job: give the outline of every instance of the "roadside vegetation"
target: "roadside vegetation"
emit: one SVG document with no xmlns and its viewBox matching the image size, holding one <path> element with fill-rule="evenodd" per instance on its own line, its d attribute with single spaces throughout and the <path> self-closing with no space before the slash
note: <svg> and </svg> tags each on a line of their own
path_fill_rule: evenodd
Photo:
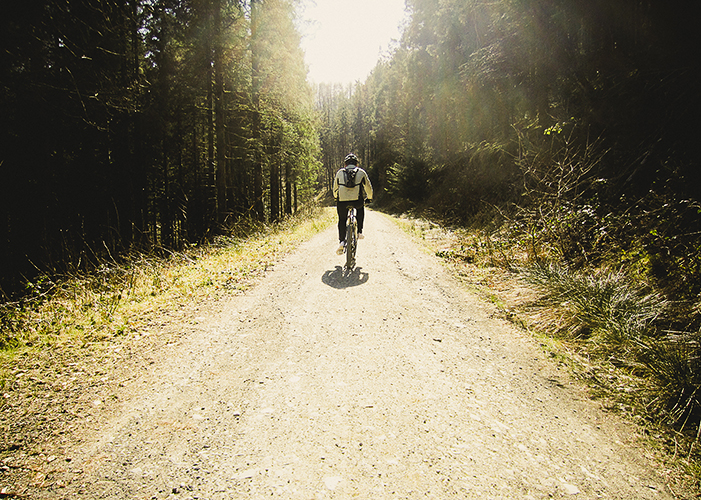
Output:
<svg viewBox="0 0 701 500">
<path fill-rule="evenodd" d="M 179 252 L 169 252 L 164 256 L 137 254 L 115 261 L 104 262 L 92 271 L 68 276 L 41 276 L 26 285 L 28 292 L 20 301 L 0 303 L 0 346 L 3 365 L 11 360 L 17 353 L 71 345 L 82 345 L 130 335 L 138 331 L 138 327 L 152 315 L 173 313 L 182 308 L 219 295 L 244 291 L 283 255 L 295 248 L 297 244 L 327 226 L 332 219 L 328 211 L 315 207 L 305 209 L 277 224 L 267 225 L 254 222 L 227 235 L 218 237 L 210 244 L 194 246 Z"/>
<path fill-rule="evenodd" d="M 148 354 L 159 346 L 176 341 L 186 328 L 197 324 L 199 316 L 228 296 L 237 294 L 249 288 L 283 257 L 301 243 L 328 226 L 335 219 L 333 210 L 311 206 L 275 224 L 252 223 L 210 243 L 161 256 L 137 254 L 121 259 L 104 262 L 92 271 L 68 276 L 43 276 L 27 284 L 29 291 L 20 301 L 3 303 L 0 307 L 0 467 L 3 481 L 43 481 L 34 477 L 41 468 L 40 463 L 55 459 L 60 452 L 56 450 L 76 427 L 90 425 L 93 411 L 114 396 L 114 384 L 119 383 L 117 373 L 148 369 Z"/>
<path fill-rule="evenodd" d="M 417 211 L 400 217 L 401 225 L 424 242 L 468 286 L 496 305 L 505 318 L 528 330 L 553 358 L 568 367 L 572 374 L 587 385 L 591 397 L 599 401 L 606 410 L 618 413 L 640 426 L 641 434 L 663 465 L 671 487 L 683 483 L 697 491 L 701 485 L 701 422 L 698 317 L 701 303 L 670 300 L 670 291 L 652 279 L 650 269 L 645 274 L 641 255 L 633 262 L 601 260 L 594 264 L 574 266 L 558 253 L 557 242 L 541 237 L 534 240 L 532 232 L 524 231 L 512 220 L 504 220 L 502 211 L 495 211 L 472 226 L 458 226 L 438 221 L 433 213 Z"/>
</svg>

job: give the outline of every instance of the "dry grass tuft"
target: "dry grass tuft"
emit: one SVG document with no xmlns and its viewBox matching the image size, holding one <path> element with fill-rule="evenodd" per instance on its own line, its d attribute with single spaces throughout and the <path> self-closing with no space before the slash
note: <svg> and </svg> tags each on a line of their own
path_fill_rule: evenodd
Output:
<svg viewBox="0 0 701 500">
<path fill-rule="evenodd" d="M 104 262 L 94 273 L 58 279 L 45 276 L 29 286 L 35 292 L 20 302 L 0 304 L 0 365 L 7 366 L 18 352 L 59 348 L 63 346 L 79 346 L 135 334 L 155 315 L 177 312 L 183 305 L 195 303 L 224 294 L 239 293 L 246 290 L 285 254 L 291 251 L 302 241 L 331 224 L 334 215 L 331 210 L 310 209 L 275 226 L 260 227 L 253 233 L 218 238 L 213 244 L 190 248 L 185 251 L 171 253 L 168 259 L 140 254 L 119 262 Z"/>
<path fill-rule="evenodd" d="M 654 321 L 663 315 L 668 303 L 658 294 L 645 292 L 636 287 L 623 272 L 604 269 L 593 270 L 588 273 L 575 273 L 564 267 L 553 264 L 547 265 L 533 265 L 525 268 L 523 275 L 526 281 L 538 288 L 542 294 L 538 305 L 556 313 L 550 323 L 558 332 L 570 337 L 588 339 L 593 349 L 611 353 L 625 352 L 638 344 L 641 340 L 654 335 Z"/>
</svg>

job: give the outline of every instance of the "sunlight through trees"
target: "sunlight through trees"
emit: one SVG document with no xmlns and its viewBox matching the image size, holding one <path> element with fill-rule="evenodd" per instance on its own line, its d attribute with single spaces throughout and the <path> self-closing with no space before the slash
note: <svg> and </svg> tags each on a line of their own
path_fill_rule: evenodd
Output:
<svg viewBox="0 0 701 500">
<path fill-rule="evenodd" d="M 133 249 L 176 248 L 199 241 L 244 218 L 276 221 L 313 195 L 319 149 L 314 127 L 313 100 L 294 23 L 294 3 L 288 0 L 243 1 L 235 0 L 117 0 L 104 2 L 47 0 L 40 2 L 6 2 L 1 9 L 2 61 L 0 79 L 3 83 L 0 174 L 0 271 L 3 288 L 14 289 L 22 275 L 32 275 L 35 266 L 56 271 Z"/>
</svg>

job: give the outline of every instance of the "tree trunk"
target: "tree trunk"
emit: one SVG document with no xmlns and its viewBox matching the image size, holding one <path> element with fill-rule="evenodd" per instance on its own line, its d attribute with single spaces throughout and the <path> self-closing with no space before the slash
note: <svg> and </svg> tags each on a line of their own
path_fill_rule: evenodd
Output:
<svg viewBox="0 0 701 500">
<path fill-rule="evenodd" d="M 292 214 L 292 181 L 291 166 L 289 161 L 286 161 L 285 168 L 285 212 L 288 216 Z"/>
<path fill-rule="evenodd" d="M 275 143 L 279 143 L 279 138 L 276 142 L 275 135 L 275 128 L 273 125 L 270 132 L 270 137 L 269 152 L 268 156 L 271 160 L 270 169 L 270 221 L 275 222 L 279 220 L 280 210 L 280 191 L 279 187 L 280 179 L 279 166 L 278 159 L 280 155 L 275 155 Z"/>
<path fill-rule="evenodd" d="M 260 0 L 251 0 L 251 47 L 252 69 L 252 94 L 253 106 L 252 139 L 254 170 L 254 213 L 257 220 L 263 221 L 265 216 L 264 211 L 263 188 L 263 172 L 261 148 L 261 129 L 260 102 L 260 65 L 257 36 L 258 12 Z"/>
<path fill-rule="evenodd" d="M 226 148 L 225 133 L 224 98 L 223 58 L 221 10 L 222 10 L 221 0 L 214 0 L 214 22 L 215 30 L 214 61 L 215 124 L 216 136 L 216 181 L 217 203 L 218 220 L 220 224 L 224 224 L 227 214 L 226 191 L 227 184 L 226 170 Z"/>
</svg>

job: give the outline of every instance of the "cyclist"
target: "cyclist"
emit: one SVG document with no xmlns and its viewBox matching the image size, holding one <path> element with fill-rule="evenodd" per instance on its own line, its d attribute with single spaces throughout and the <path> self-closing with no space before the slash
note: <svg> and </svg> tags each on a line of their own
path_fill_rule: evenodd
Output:
<svg viewBox="0 0 701 500">
<path fill-rule="evenodd" d="M 358 238 L 363 239 L 364 207 L 364 201 L 372 199 L 373 191 L 370 180 L 366 172 L 358 166 L 358 159 L 355 154 L 351 153 L 346 156 L 343 168 L 339 169 L 334 179 L 333 188 L 333 194 L 337 204 L 339 240 L 340 243 L 336 254 L 343 254 L 345 243 L 347 210 L 349 206 L 353 206 L 357 209 Z"/>
</svg>

